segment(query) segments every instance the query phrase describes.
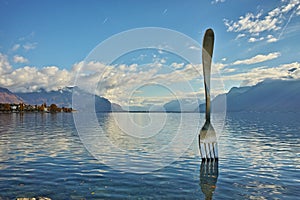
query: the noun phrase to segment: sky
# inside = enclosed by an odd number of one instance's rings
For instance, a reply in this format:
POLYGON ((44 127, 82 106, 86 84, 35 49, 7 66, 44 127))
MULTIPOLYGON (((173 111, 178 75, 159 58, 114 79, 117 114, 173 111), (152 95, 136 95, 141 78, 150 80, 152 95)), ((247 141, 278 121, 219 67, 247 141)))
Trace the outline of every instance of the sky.
POLYGON ((93 92, 123 106, 156 106, 174 99, 203 99, 203 86, 201 58, 201 48, 203 35, 207 28, 213 28, 215 35, 215 41, 212 70, 212 96, 226 92, 232 87, 249 86, 254 85, 266 79, 300 79, 300 0, 274 0, 270 1, 248 0, 140 0, 83 0, 65 1, 57 0, 47 1, 29 0, 25 1, 17 0, 0 0, 0 87, 5 87, 14 92, 36 91, 42 88, 49 90, 55 90, 68 86, 80 85, 86 89, 93 88, 93 92), (176 45, 178 37, 183 36, 185 41, 199 44, 181 48, 187 48, 200 56, 195 57, 196 62, 192 62, 164 45, 164 32, 175 34, 172 45, 176 45), (118 56, 114 55, 126 45, 137 44, 140 39, 151 41, 157 32, 159 43, 147 49, 135 49, 118 56), (137 34, 138 30, 148 30, 149 27, 156 27, 154 34, 148 34, 136 35, 126 42, 131 33, 137 34), (115 42, 113 47, 102 50, 104 41, 115 42), (105 60, 104 55, 109 56, 113 55, 117 58, 108 64, 105 60), (96 60, 88 59, 97 53, 102 52, 96 60), (115 40, 116 34, 122 37, 119 44, 115 40))

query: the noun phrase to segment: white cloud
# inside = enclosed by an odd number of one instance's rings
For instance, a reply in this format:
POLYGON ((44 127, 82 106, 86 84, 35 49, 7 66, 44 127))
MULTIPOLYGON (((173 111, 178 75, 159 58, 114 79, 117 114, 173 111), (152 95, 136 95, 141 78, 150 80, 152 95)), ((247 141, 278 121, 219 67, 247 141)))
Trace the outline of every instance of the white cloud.
MULTIPOLYGON (((38 89, 43 88, 47 90, 56 90, 63 87, 73 85, 74 81, 75 74, 74 70, 68 71, 64 69, 60 69, 56 66, 50 66, 44 67, 40 69, 35 67, 26 66, 21 68, 15 69, 11 66, 6 55, 0 53, 0 86, 8 88, 15 92, 19 92, 34 91, 38 89)), ((15 61, 25 61, 23 57, 14 56, 15 61)))
MULTIPOLYGON (((176 94, 177 96, 181 90, 185 93, 191 92, 191 88, 186 88, 189 81, 197 79, 202 76, 202 69, 201 65, 197 66, 191 64, 173 63, 170 65, 158 65, 161 63, 154 62, 154 63, 143 65, 131 64, 133 65, 124 65, 106 66, 100 63, 84 63, 88 66, 80 66, 89 71, 95 72, 90 74, 84 73, 77 77, 77 81, 79 87, 89 91, 95 89, 95 85, 99 85, 96 89, 96 94, 103 96, 109 99, 113 102, 118 103, 123 106, 128 106, 128 99, 132 97, 132 93, 142 86, 150 84, 154 85, 157 84, 172 88, 176 94), (173 83, 177 85, 177 87, 172 87, 173 83), (162 66, 164 67, 162 71, 162 66)), ((147 95, 147 97, 134 97, 135 99, 133 103, 139 102, 138 106, 141 102, 145 103, 148 98, 155 98, 155 96, 151 97, 147 95)), ((76 65, 83 65, 83 63, 78 63, 72 68, 76 69, 81 68, 76 65)), ((161 99, 161 101, 165 101, 167 98, 161 99)))
MULTIPOLYGON (((161 54, 165 53, 164 52, 162 49, 158 49, 158 53, 161 54)), ((157 56, 156 54, 155 56, 157 56)))
POLYGON ((34 43, 27 43, 21 46, 26 50, 26 51, 35 49, 37 47, 37 43, 36 42, 34 43))
POLYGON ((285 79, 283 80, 290 79, 300 79, 300 63, 298 62, 295 62, 291 63, 285 64, 275 67, 263 67, 255 68, 251 70, 248 72, 231 75, 221 77, 225 80, 236 81, 241 81, 242 85, 243 86, 250 85, 248 86, 254 85, 264 80, 269 79, 285 79))
POLYGON ((230 68, 226 68, 221 71, 224 73, 231 73, 236 71, 238 69, 230 68))
POLYGON ((196 46, 189 46, 189 49, 196 50, 198 51, 202 49, 196 46))
MULTIPOLYGON (((157 84, 170 89, 174 100, 174 93, 177 98, 187 97, 192 98, 192 94, 200 94, 199 89, 203 87, 202 74, 202 64, 195 65, 180 63, 173 63, 169 65, 165 63, 163 66, 158 63, 153 63, 142 65, 135 64, 127 65, 123 64, 119 65, 108 65, 98 62, 76 62, 70 70, 62 69, 56 66, 46 66, 42 68, 38 68, 34 66, 26 66, 17 69, 13 69, 8 60, 6 55, 0 54, 0 86, 5 87, 15 92, 32 92, 44 87, 47 91, 56 90, 63 87, 76 85, 85 90, 107 98, 113 102, 118 103, 124 106, 128 105, 128 99, 132 96, 132 92, 136 90, 140 87, 147 84, 157 84), (190 85, 190 80, 197 84, 195 91, 190 85)), ((150 103, 147 100, 151 99, 162 103, 171 99, 171 97, 161 95, 156 98, 155 91, 153 91, 153 96, 146 94, 146 96, 140 96, 138 102, 150 103)), ((217 74, 218 70, 223 70, 225 64, 213 64, 212 71, 212 75, 217 74)))
POLYGON ((222 70, 227 66, 229 65, 222 63, 213 63, 212 65, 212 69, 215 69, 217 71, 221 71, 222 70))
POLYGON ((242 60, 238 60, 232 63, 231 65, 240 65, 244 64, 247 65, 259 63, 274 59, 280 56, 281 54, 278 52, 272 52, 274 53, 270 53, 266 55, 262 55, 260 54, 248 59, 242 60))
MULTIPOLYGON (((11 72, 12 68, 12 67, 9 62, 7 56, 1 53, 0 54, 0 76, 3 75, 7 74, 7 73, 11 72)), ((1 78, 0 80, 1 82, 1 78)))
POLYGON ((298 0, 291 0, 288 4, 281 7, 281 9, 282 13, 286 13, 293 9, 293 8, 298 6, 300 3, 300 1, 298 0))
MULTIPOLYGON (((236 32, 240 34, 235 38, 238 39, 246 35, 250 37, 249 42, 260 41, 264 39, 259 37, 260 40, 254 39, 254 37, 264 33, 270 34, 270 32, 275 32, 279 30, 285 29, 284 27, 289 23, 290 19, 293 15, 293 13, 288 17, 287 15, 293 10, 298 13, 300 9, 300 0, 291 0, 289 1, 283 1, 281 6, 275 8, 267 13, 263 13, 261 12, 257 14, 249 13, 245 14, 244 16, 240 16, 238 20, 236 21, 224 19, 224 23, 227 28, 227 32, 236 32)), ((276 39, 268 39, 267 37, 268 42, 276 42, 276 39)))
POLYGON ((22 46, 20 44, 16 44, 12 47, 12 51, 16 51, 22 46))
POLYGON ((240 33, 240 35, 239 33, 235 39, 236 40, 242 38, 246 36, 246 34, 242 33, 240 33))
MULTIPOLYGON (((231 68, 227 67, 229 66, 229 64, 219 63, 213 63, 212 66, 212 73, 215 74, 219 74, 219 73, 223 74, 235 72, 236 70, 235 68, 231 68)), ((224 61, 226 61, 226 58, 225 60, 221 59, 224 61)))
POLYGON ((211 1, 212 4, 223 3, 226 1, 224 0, 215 0, 211 1))
POLYGON ((264 37, 256 38, 252 37, 250 38, 249 38, 248 42, 253 42, 251 43, 264 40, 264 37))
POLYGON ((1 83, 0 83, 3 87, 7 87, 13 91, 23 92, 28 91, 34 91, 40 88, 44 88, 47 90, 56 90, 63 87, 71 85, 71 79, 73 78, 71 74, 66 69, 60 70, 58 67, 54 66, 45 67, 41 69, 35 67, 25 66, 25 67, 14 70, 9 73, 2 75, 0 75, 1 79, 1 83))
POLYGON ((171 66, 172 67, 176 69, 179 69, 183 67, 184 65, 184 63, 172 63, 171 66))
MULTIPOLYGON (((128 65, 108 65, 98 62, 91 62, 87 63, 83 62, 75 63, 71 70, 60 69, 56 66, 48 66, 41 68, 30 66, 26 66, 22 68, 13 69, 8 61, 7 56, 0 53, 0 86, 9 88, 13 91, 35 91, 41 88, 48 90, 56 90, 67 86, 74 85, 75 79, 80 82, 84 89, 89 91, 96 86, 96 94, 106 97, 113 102, 121 104, 123 106, 134 105, 157 104, 164 103, 174 98, 174 96, 148 96, 144 97, 138 95, 132 96, 133 91, 139 92, 139 87, 149 84, 157 84, 171 89, 175 96, 180 99, 187 98, 195 98, 195 96, 203 95, 202 84, 202 64, 197 65, 178 63, 173 63, 162 68, 154 63, 140 66, 136 64, 128 65), (200 84, 195 91, 186 87, 185 83, 189 84, 190 81, 198 81, 200 84), (130 98, 133 102, 127 102, 130 98), (84 68, 84 72, 79 70, 84 68)), ((236 68, 229 68, 230 65, 258 63, 277 58, 281 54, 278 52, 274 52, 266 55, 257 55, 251 58, 243 60, 238 60, 231 64, 217 63, 213 63, 212 70, 213 96, 225 91, 221 81, 238 81, 245 85, 253 85, 265 79, 300 79, 300 63, 296 62, 269 68, 265 67, 254 68, 247 72, 241 73, 236 73, 236 68), (218 76, 218 72, 222 72, 222 77, 218 76)))
POLYGON ((28 61, 29 60, 24 57, 19 55, 15 55, 13 58, 13 61, 16 63, 27 63, 28 61))
POLYGON ((225 25, 226 25, 228 29, 227 30, 231 32, 231 31, 238 32, 244 31, 252 34, 253 33, 259 33, 264 31, 277 30, 281 28, 279 27, 278 26, 278 22, 279 24, 278 18, 273 18, 267 15, 264 19, 260 19, 261 15, 261 13, 255 15, 252 13, 247 13, 245 16, 241 16, 237 22, 230 21, 232 22, 227 21, 225 25))
POLYGON ((300 5, 299 5, 296 11, 296 15, 300 15, 300 5))
POLYGON ((160 63, 162 63, 162 64, 166 63, 166 59, 162 58, 161 60, 160 58, 160 63))
POLYGON ((272 35, 268 35, 267 38, 267 42, 269 43, 276 42, 279 40, 272 35))

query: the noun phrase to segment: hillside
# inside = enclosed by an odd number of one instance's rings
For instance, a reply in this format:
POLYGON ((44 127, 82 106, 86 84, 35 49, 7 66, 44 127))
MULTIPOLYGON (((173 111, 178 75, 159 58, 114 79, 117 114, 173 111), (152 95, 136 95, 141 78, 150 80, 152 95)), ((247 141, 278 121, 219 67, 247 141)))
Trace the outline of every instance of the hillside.
POLYGON ((96 99, 95 100, 95 108, 96 112, 101 112, 120 111, 121 107, 117 104, 113 104, 108 100, 102 97, 92 95, 81 90, 77 87, 68 87, 55 91, 47 91, 43 89, 40 89, 39 91, 27 93, 15 93, 19 96, 23 98, 26 103, 33 105, 39 105, 43 103, 46 103, 47 105, 54 104, 58 105, 60 107, 72 107, 72 99, 73 91, 75 91, 75 94, 79 93, 84 95, 85 96, 91 96, 96 99))
POLYGON ((0 103, 19 103, 24 101, 24 100, 10 91, 8 89, 0 87, 0 103))
POLYGON ((164 109, 168 112, 198 112, 198 109, 199 101, 194 99, 188 100, 190 99, 176 99, 178 100, 173 100, 163 105, 164 109))
POLYGON ((227 94, 223 94, 218 96, 214 99, 212 103, 215 104, 221 100, 225 95, 227 103, 227 112, 253 111, 258 112, 275 112, 273 111, 283 112, 300 111, 300 80, 268 80, 251 87, 232 88, 227 94))

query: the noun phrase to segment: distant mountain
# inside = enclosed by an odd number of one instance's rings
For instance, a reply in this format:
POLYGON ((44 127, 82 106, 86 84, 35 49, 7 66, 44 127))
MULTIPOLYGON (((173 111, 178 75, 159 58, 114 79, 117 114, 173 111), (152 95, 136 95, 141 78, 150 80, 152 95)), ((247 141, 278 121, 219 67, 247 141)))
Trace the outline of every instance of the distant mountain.
POLYGON ((129 106, 125 108, 126 111, 135 112, 148 112, 149 111, 149 107, 143 106, 129 106))
POLYGON ((281 112, 296 111, 300 111, 300 80, 266 80, 254 86, 248 87, 232 88, 227 94, 223 94, 216 97, 212 102, 212 104, 217 104, 223 101, 226 96, 227 112, 254 111, 257 112, 271 112, 276 111, 281 112))
POLYGON ((24 100, 10 91, 8 89, 0 87, 0 103, 20 103, 24 101, 24 100))
POLYGON ((115 103, 111 103, 111 111, 116 112, 124 111, 120 105, 115 103))
POLYGON ((197 100, 190 100, 183 99, 179 100, 173 100, 167 103, 161 105, 157 105, 139 106, 130 106, 125 108, 125 110, 132 112, 196 112, 194 111, 199 105, 199 104, 197 100))
POLYGON ((47 103, 45 104, 49 105, 53 103, 61 107, 71 107, 72 105, 72 92, 73 88, 65 88, 57 91, 47 91, 44 89, 39 89, 39 90, 35 92, 19 93, 14 93, 17 95, 21 97, 27 103, 33 105, 42 105, 40 104, 47 103))
POLYGON ((132 112, 163 112, 165 111, 163 107, 162 106, 150 105, 152 106, 147 105, 149 106, 130 106, 123 108, 127 111, 132 112))
POLYGON ((166 111, 169 112, 198 112, 199 102, 198 100, 192 99, 179 99, 181 100, 175 99, 177 100, 173 100, 167 103, 163 106, 166 111))
MULTIPOLYGON (((82 98, 83 96, 85 97, 82 102, 82 106, 86 105, 86 102, 83 102, 86 97, 90 97, 88 98, 91 99, 95 100, 95 108, 96 112, 122 111, 121 106, 117 105, 118 104, 113 104, 108 100, 102 97, 85 92, 77 87, 65 87, 65 88, 55 91, 47 91, 43 89, 41 89, 35 92, 23 93, 15 93, 23 99, 26 103, 34 105, 40 105, 44 103, 48 104, 46 105, 54 104, 58 105, 60 107, 72 107, 72 102, 73 92, 76 92, 73 94, 80 94, 82 98)), ((84 106, 80 108, 84 109, 84 106)))

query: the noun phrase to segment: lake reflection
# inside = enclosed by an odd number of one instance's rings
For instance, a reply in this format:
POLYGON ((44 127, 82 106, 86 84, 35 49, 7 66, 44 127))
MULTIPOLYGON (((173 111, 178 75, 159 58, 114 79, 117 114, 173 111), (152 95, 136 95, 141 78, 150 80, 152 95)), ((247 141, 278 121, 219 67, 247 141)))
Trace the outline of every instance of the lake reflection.
POLYGON ((213 198, 213 194, 216 188, 218 176, 219 175, 218 162, 217 160, 202 160, 200 168, 200 185, 201 189, 205 196, 205 200, 206 198, 208 200, 213 198))
MULTIPOLYGON (((219 135, 219 163, 202 163, 199 155, 197 135, 189 148, 184 151, 178 159, 166 166, 144 174, 122 171, 105 164, 105 160, 95 159, 85 148, 77 134, 72 114, 68 113, 51 114, 31 113, 13 114, 0 114, 0 199, 14 199, 18 197, 28 197, 47 196, 53 199, 109 199, 113 198, 126 199, 138 198, 171 199, 203 199, 212 197, 212 199, 296 199, 300 194, 299 190, 300 176, 299 145, 300 123, 299 118, 300 114, 294 113, 271 113, 267 114, 257 113, 236 113, 227 115, 224 129, 216 131, 219 135)), ((101 137, 107 137, 126 151, 118 151, 124 159, 127 151, 131 151, 137 156, 148 156, 151 149, 155 148, 155 144, 164 145, 173 137, 178 128, 174 128, 172 124, 178 124, 178 113, 170 113, 165 115, 167 124, 159 134, 139 132, 137 139, 132 135, 127 135, 118 128, 111 113, 97 115, 97 122, 105 133, 101 137)), ((161 159, 168 158, 167 154, 174 155, 177 150, 176 145, 180 146, 187 136, 183 132, 192 124, 198 128, 197 124, 202 125, 203 121, 196 122, 194 114, 186 113, 182 115, 188 122, 182 131, 181 137, 173 147, 166 150, 161 159)), ((131 113, 133 119, 139 126, 144 127, 149 123, 149 116, 131 113)), ((120 160, 117 154, 106 153, 105 159, 116 159, 125 167, 127 160, 120 160)), ((95 132, 95 127, 89 127, 91 131, 86 134, 92 136, 95 132)), ((97 147, 108 148, 103 152, 110 152, 107 145, 97 147)), ((218 122, 213 120, 214 127, 220 126, 218 122)), ((96 145, 96 141, 90 141, 90 145, 96 145)), ((199 119, 204 119, 204 115, 200 114, 199 119)), ((125 116, 119 116, 120 120, 125 116)), ((155 117, 159 119, 159 114, 155 117)))

